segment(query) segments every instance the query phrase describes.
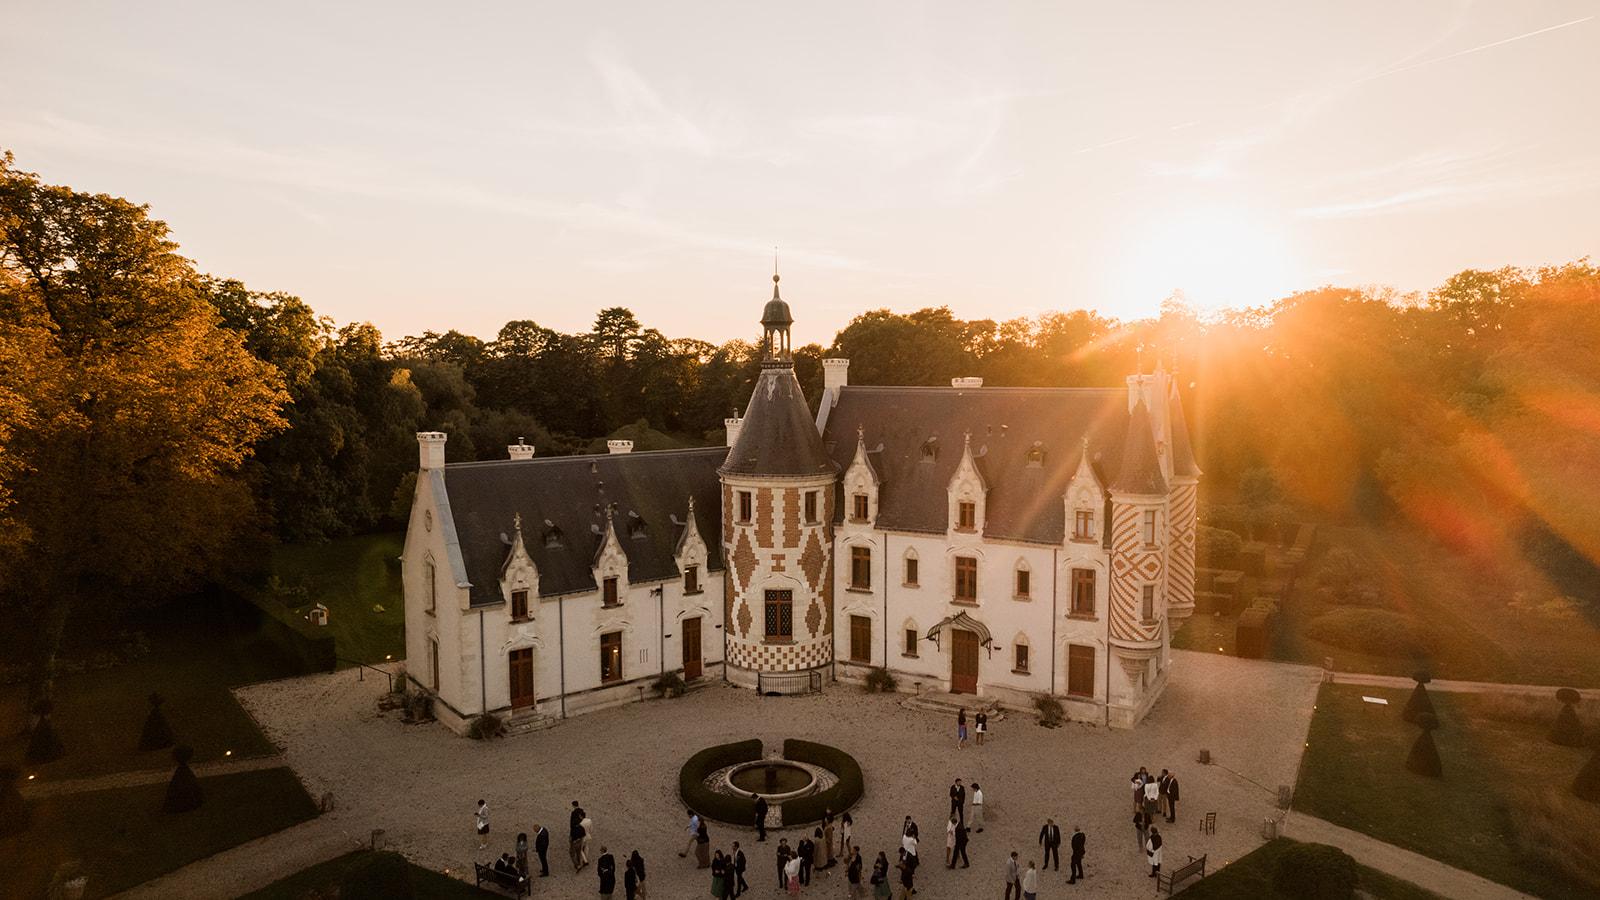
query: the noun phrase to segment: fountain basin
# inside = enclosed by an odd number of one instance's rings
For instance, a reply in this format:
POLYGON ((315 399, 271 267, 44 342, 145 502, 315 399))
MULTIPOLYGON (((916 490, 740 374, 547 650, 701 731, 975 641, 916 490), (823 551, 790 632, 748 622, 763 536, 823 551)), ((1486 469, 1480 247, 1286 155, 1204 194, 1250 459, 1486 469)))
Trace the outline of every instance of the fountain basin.
POLYGON ((753 761, 735 766, 725 774, 725 783, 734 794, 746 797, 765 797, 771 804, 812 794, 817 789, 817 776, 807 768, 781 759, 753 761))

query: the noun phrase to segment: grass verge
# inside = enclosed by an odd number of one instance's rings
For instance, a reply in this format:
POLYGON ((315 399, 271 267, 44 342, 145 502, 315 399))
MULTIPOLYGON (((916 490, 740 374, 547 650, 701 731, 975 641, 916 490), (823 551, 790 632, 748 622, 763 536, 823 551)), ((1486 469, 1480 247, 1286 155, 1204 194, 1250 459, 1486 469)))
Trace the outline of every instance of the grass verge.
MULTIPOLYGON (((1228 900, 1245 897, 1261 900, 1301 900, 1297 897, 1280 893, 1272 885, 1279 857, 1298 842, 1285 838, 1276 838, 1199 882, 1192 882, 1179 894, 1186 900, 1228 900)), ((1379 900, 1439 900, 1439 896, 1414 884, 1365 866, 1358 866, 1360 879, 1359 888, 1366 896, 1379 900)))
MULTIPOLYGON (((390 852, 355 851, 301 871, 245 896, 240 900, 308 900, 332 897, 346 872, 374 855, 400 857, 390 852)), ((456 900, 460 898, 479 898, 502 895, 480 890, 472 884, 406 862, 418 900, 456 900)))

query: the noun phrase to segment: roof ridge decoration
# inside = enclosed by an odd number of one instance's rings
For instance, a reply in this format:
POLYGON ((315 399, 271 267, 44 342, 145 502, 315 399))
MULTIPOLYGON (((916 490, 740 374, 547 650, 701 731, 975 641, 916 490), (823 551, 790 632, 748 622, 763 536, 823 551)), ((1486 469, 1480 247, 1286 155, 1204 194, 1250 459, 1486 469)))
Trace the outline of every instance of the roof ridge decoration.
POLYGON ((699 532, 693 495, 688 496, 686 520, 674 549, 674 556, 681 562, 695 551, 697 543, 702 555, 704 551, 704 541, 699 532))
POLYGON ((869 453, 865 446, 864 437, 864 425, 858 423, 857 432, 857 445, 851 465, 852 468, 857 465, 864 467, 870 477, 872 484, 876 486, 881 485, 880 477, 870 458, 869 453))
POLYGON ((1073 475, 1073 480, 1085 480, 1103 490, 1106 486, 1091 461, 1088 438, 1086 434, 1081 441, 1080 459, 1073 475))
POLYGON ((987 494, 989 487, 987 479, 978 463, 978 457, 974 455, 971 446, 971 430, 965 430, 962 456, 958 463, 947 484, 947 490, 955 489, 962 478, 964 471, 970 471, 975 479, 980 490, 987 494))

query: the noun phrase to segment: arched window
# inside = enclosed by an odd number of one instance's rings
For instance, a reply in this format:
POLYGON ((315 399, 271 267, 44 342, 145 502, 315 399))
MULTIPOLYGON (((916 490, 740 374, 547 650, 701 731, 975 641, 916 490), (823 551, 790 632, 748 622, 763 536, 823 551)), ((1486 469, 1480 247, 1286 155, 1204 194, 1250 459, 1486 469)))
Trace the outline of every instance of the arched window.
POLYGON ((1031 599, 1031 571, 1026 559, 1019 559, 1016 566, 1014 576, 1014 598, 1023 600, 1031 599))
POLYGON ((1020 674, 1027 674, 1030 670, 1030 646, 1027 636, 1023 633, 1019 632, 1013 639, 1014 672, 1020 674))
POLYGON ((909 587, 919 586, 919 559, 914 549, 907 548, 903 560, 904 570, 903 585, 909 587))
POLYGON ((908 618, 903 624, 902 632, 903 636, 903 644, 902 655, 908 657, 917 657, 920 640, 920 633, 917 625, 914 620, 908 618))

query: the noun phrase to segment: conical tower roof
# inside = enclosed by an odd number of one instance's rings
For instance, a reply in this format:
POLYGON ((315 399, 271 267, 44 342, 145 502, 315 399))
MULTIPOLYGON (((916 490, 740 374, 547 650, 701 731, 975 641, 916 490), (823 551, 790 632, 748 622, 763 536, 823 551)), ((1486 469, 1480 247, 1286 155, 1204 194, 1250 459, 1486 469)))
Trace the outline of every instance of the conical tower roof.
POLYGON ((1129 416, 1128 426, 1123 446, 1122 464, 1112 488, 1113 493, 1145 495, 1166 495, 1167 489, 1154 439, 1148 408, 1141 397, 1129 416))
POLYGON ((1169 403, 1169 426, 1171 434, 1171 447, 1173 455, 1173 472, 1175 476, 1186 477, 1197 477, 1201 474, 1193 454, 1191 442, 1178 388, 1175 383, 1172 388, 1169 403))
POLYGON ((832 474, 836 469, 825 450, 792 368, 762 368, 743 419, 738 439, 730 450, 721 472, 731 474, 793 476, 810 476, 832 474))

